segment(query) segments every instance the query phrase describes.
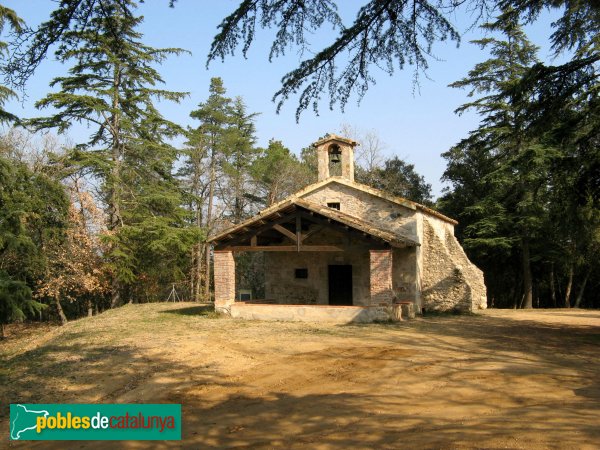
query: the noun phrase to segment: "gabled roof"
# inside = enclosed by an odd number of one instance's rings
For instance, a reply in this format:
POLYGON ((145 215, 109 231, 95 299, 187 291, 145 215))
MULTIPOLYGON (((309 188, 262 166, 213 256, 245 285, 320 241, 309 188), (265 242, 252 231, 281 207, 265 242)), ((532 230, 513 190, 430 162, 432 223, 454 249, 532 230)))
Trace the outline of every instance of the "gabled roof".
POLYGON ((339 136, 335 134, 329 134, 322 138, 320 139, 314 143, 313 142, 313 146, 317 147, 318 146, 329 141, 337 141, 351 145, 353 147, 357 145, 358 143, 354 140, 339 136))
POLYGON ((381 239, 393 245, 421 246, 418 242, 411 238, 399 232, 391 232, 383 230, 375 224, 344 213, 343 212, 302 199, 296 199, 293 203, 306 209, 317 213, 329 219, 331 219, 353 228, 381 239))
POLYGON ((247 220, 239 224, 229 228, 214 236, 209 238, 208 242, 217 242, 230 239, 251 232, 253 227, 262 227, 265 223, 277 218, 282 214, 298 208, 314 213, 363 233, 373 236, 386 242, 393 246, 419 246, 420 244, 413 239, 398 232, 390 232, 382 230, 372 223, 324 206, 293 196, 262 211, 258 214, 247 220))
POLYGON ((337 176, 333 176, 319 182, 307 186, 288 197, 280 201, 261 211, 259 214, 264 214, 276 209, 282 204, 291 200, 302 197, 321 188, 334 183, 341 184, 360 191, 365 192, 398 205, 404 206, 409 209, 422 211, 427 214, 431 215, 454 225, 458 224, 457 221, 421 204, 408 200, 402 197, 391 195, 381 190, 337 176))
POLYGON ((330 177, 327 179, 317 183, 311 184, 292 195, 294 196, 301 197, 320 188, 333 183, 341 184, 360 191, 365 192, 388 201, 408 208, 414 210, 420 210, 427 214, 428 214, 455 225, 459 223, 457 221, 438 212, 426 206, 398 196, 391 195, 379 189, 340 177, 330 177))
POLYGON ((385 241, 390 243, 394 240, 391 235, 398 235, 398 241, 406 245, 419 245, 417 242, 408 237, 382 230, 376 225, 350 215, 308 201, 302 198, 308 194, 328 185, 336 183, 361 191, 412 210, 418 210, 438 218, 454 225, 458 222, 428 207, 401 197, 391 195, 381 190, 340 177, 330 177, 325 180, 309 185, 286 198, 261 211, 256 215, 237 225, 229 228, 216 235, 209 238, 209 242, 217 241, 228 235, 236 232, 258 221, 280 212, 293 205, 300 206, 350 226, 351 222, 357 224, 356 228, 371 235, 376 236, 375 231, 383 235, 390 235, 385 241), (358 228, 363 225, 365 229, 358 228))

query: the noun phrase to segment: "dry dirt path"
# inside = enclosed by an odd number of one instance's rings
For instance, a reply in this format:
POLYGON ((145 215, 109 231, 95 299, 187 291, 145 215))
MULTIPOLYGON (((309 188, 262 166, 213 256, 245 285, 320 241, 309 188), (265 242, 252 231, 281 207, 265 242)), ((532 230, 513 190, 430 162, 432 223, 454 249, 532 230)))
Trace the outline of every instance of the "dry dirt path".
MULTIPOLYGON (((7 406, 8 402, 154 402, 182 403, 183 416, 183 441, 151 444, 155 448, 454 448, 600 448, 600 311, 557 310, 529 311, 487 311, 480 315, 427 317, 404 323, 342 326, 315 324, 252 322, 218 319, 193 304, 131 305, 91 319, 77 321, 57 330, 40 329, 41 335, 0 344, 0 355, 3 359, 0 390, 2 405, 0 446, 8 441, 7 406)), ((106 448, 106 443, 83 442, 64 444, 39 443, 32 448, 106 448)), ((149 443, 111 443, 112 448, 147 448, 149 443)))

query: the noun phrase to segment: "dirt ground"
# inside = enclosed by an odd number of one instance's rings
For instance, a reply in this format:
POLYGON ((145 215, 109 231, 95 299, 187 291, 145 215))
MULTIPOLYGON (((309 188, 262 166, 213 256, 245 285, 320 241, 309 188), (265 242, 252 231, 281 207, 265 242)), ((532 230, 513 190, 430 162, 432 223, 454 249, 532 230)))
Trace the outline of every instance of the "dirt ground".
POLYGON ((396 324, 338 325, 243 321, 217 317, 206 308, 191 303, 130 305, 93 318, 73 322, 64 327, 15 328, 13 337, 0 345, 0 404, 0 446, 19 448, 106 448, 107 442, 47 443, 11 443, 8 439, 8 403, 128 403, 182 403, 183 437, 182 442, 124 442, 108 444, 113 448, 311 448, 334 449, 359 448, 523 448, 600 448, 600 312, 579 310, 489 311, 473 316, 430 316, 396 324))

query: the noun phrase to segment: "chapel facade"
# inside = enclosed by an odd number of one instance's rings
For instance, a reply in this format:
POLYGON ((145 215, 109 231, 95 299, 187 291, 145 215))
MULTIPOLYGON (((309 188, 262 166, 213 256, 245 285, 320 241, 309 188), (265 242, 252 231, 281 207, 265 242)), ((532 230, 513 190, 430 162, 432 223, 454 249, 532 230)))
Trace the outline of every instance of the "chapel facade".
POLYGON ((318 160, 318 181, 260 212, 252 218, 210 237, 214 253, 215 310, 232 316, 251 319, 359 321, 385 320, 391 316, 394 303, 410 304, 413 311, 470 311, 487 308, 486 291, 482 272, 468 258, 454 235, 456 221, 432 209, 410 200, 394 196, 354 181, 354 155, 355 141, 335 135, 329 135, 315 143, 318 160), (236 286, 234 252, 264 252, 264 299, 258 299, 250 292, 244 301, 240 295, 244 286, 236 286), (339 175, 331 176, 334 168, 339 175))

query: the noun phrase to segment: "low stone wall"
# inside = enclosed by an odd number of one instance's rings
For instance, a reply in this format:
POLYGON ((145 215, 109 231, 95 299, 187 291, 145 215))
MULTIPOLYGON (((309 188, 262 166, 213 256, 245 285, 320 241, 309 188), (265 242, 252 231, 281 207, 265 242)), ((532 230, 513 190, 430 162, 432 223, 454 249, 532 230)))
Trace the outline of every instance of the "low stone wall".
POLYGON ((383 306, 342 306, 320 305, 288 305, 266 304, 255 304, 240 302, 236 302, 230 306, 230 315, 234 318, 254 320, 321 322, 338 323, 349 323, 354 322, 363 323, 390 320, 390 308, 383 306))

